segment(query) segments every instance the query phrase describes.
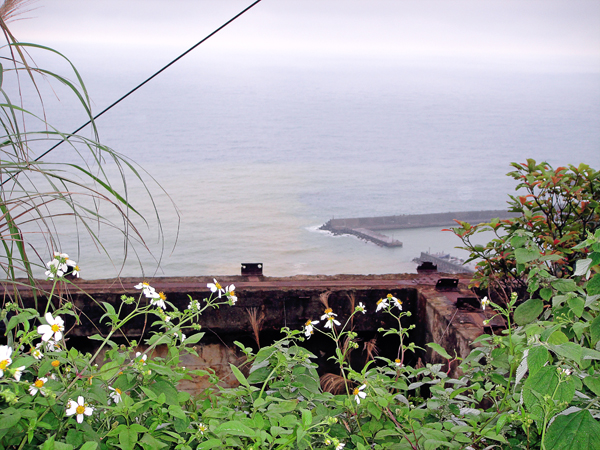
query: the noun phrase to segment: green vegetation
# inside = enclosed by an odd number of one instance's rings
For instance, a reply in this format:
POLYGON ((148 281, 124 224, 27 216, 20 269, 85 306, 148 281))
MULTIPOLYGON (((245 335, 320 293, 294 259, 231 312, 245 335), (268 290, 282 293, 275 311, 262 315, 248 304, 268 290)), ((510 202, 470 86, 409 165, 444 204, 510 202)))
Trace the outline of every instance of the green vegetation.
MULTIPOLYGON (((122 297, 119 305, 99 302, 108 334, 91 337, 99 343, 95 354, 85 354, 68 345, 64 316, 81 314, 61 293, 80 268, 59 247, 52 219, 67 213, 101 245, 89 220, 104 222, 99 210, 77 200, 78 193, 87 199, 106 201, 121 213, 124 237, 128 237, 134 207, 109 182, 102 168, 106 158, 137 173, 129 163, 96 141, 57 132, 40 117, 34 117, 2 90, 1 188, 2 217, 0 223, 5 292, 0 315, 5 342, 0 347, 0 449, 84 450, 107 449, 354 449, 600 449, 600 286, 599 173, 584 165, 553 170, 546 163, 516 165, 512 175, 528 193, 511 199, 512 210, 522 213, 517 219, 473 226, 462 222, 455 231, 475 258, 482 258, 474 283, 489 290, 480 304, 493 309, 508 325, 501 333, 479 336, 471 353, 461 363, 462 377, 448 377, 450 361, 457 359, 437 343, 428 346, 449 362, 416 368, 404 365, 405 353, 417 350, 402 322, 402 303, 391 295, 372 305, 359 304, 343 324, 329 307, 320 318, 311 318, 302 330, 282 329, 283 339, 256 352, 238 343, 246 356, 248 372, 230 366, 240 385, 232 389, 221 388, 213 371, 190 371, 179 365, 182 355, 195 352, 193 345, 201 341, 201 315, 206 309, 236 304, 235 286, 221 287, 216 280, 207 286, 213 294, 201 301, 193 299, 182 312, 145 282, 133 287, 140 295, 122 297), (394 360, 374 356, 361 368, 352 367, 347 356, 358 344, 352 325, 368 308, 394 317, 398 327, 378 331, 398 338, 398 357, 394 360), (35 287, 29 245, 22 230, 33 221, 39 224, 47 246, 32 253, 55 255, 44 267, 52 286, 49 292, 39 291, 34 309, 26 307, 14 288, 22 275, 35 287), (88 152, 79 165, 71 162, 60 165, 31 160, 30 142, 68 138, 67 145, 82 146, 88 152), (323 390, 316 369, 316 357, 300 345, 317 332, 333 340, 336 352, 328 357, 338 365, 340 376, 329 380, 330 393, 323 390), (150 339, 118 345, 114 339, 120 329, 137 317, 146 317, 153 328, 150 339), (197 397, 178 391, 177 384, 193 375, 209 377, 213 387, 197 397), (498 237, 486 246, 471 246, 468 237, 484 228, 496 231, 498 237), (152 356, 159 344, 168 347, 164 357, 152 356), (42 122, 44 130, 32 131, 31 119, 42 122), (94 364, 101 354, 102 364, 94 364)), ((0 76, 23 73, 28 79, 40 72, 71 88, 91 118, 86 89, 26 62, 25 49, 34 47, 59 54, 44 47, 18 43, 0 20, 9 44, 8 68, 0 66, 0 76)))

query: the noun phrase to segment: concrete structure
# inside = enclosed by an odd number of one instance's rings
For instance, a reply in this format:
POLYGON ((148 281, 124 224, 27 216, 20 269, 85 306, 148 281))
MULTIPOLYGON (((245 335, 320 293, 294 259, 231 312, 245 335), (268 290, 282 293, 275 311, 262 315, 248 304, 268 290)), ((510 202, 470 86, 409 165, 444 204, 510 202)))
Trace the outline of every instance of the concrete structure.
POLYGON ((402 246, 401 242, 376 232, 376 231, 414 228, 439 227, 457 225, 455 220, 477 223, 488 222, 494 218, 507 219, 518 215, 502 210, 489 210, 485 211, 471 211, 425 214, 354 218, 332 219, 319 228, 337 234, 350 234, 373 242, 382 246, 402 246))
MULTIPOLYGON (((211 367, 221 379, 224 385, 235 385, 236 381, 231 375, 229 364, 243 365, 243 355, 232 342, 239 341, 256 349, 250 317, 253 308, 258 317, 263 318, 259 333, 260 343, 264 346, 281 337, 280 328, 301 329, 307 320, 320 318, 325 307, 322 301, 324 296, 343 324, 359 301, 366 305, 367 313, 356 315, 353 325, 363 343, 375 339, 381 355, 394 359, 398 348, 397 338, 383 337, 376 330, 381 327, 388 328, 398 325, 389 315, 375 312, 377 300, 391 293, 403 302, 403 309, 412 312, 412 318, 405 318, 403 325, 418 324, 409 337, 424 349, 427 342, 435 342, 443 346, 449 353, 465 357, 470 350, 470 343, 483 332, 483 321, 488 317, 482 309, 460 310, 455 306, 459 297, 471 297, 470 304, 478 305, 478 300, 466 287, 467 279, 459 279, 458 289, 447 291, 435 290, 436 283, 444 275, 433 272, 424 275, 412 274, 369 276, 300 276, 285 278, 261 278, 251 282, 248 277, 218 277, 221 284, 235 284, 238 301, 235 306, 206 311, 199 321, 206 336, 195 346, 199 357, 186 356, 181 364, 191 369, 211 367)), ((71 298, 76 308, 82 311, 80 324, 76 324, 71 316, 66 316, 66 328, 69 332, 69 345, 91 352, 98 343, 87 338, 96 333, 106 334, 108 330, 99 320, 104 313, 96 302, 104 301, 117 306, 121 304, 121 295, 140 295, 134 287, 140 279, 121 279, 92 281, 77 280, 76 285, 82 292, 71 286, 65 295, 71 298)), ((167 295, 167 300, 181 309, 186 309, 191 298, 201 300, 210 294, 205 284, 213 281, 211 277, 188 277, 184 278, 157 278, 148 280, 153 287, 167 295)), ((150 322, 140 317, 127 325, 123 331, 128 340, 135 339, 140 342, 149 337, 150 322)), ((333 351, 332 343, 316 334, 303 344, 317 356, 331 355, 333 351)), ((197 378, 179 387, 196 393, 209 385, 206 378, 197 378)), ((436 360, 436 356, 425 352, 409 356, 407 364, 436 360)), ((351 362, 359 367, 364 361, 365 353, 356 349, 351 362)), ((328 366, 327 358, 318 358, 321 373, 337 370, 328 366)), ((26 288, 20 288, 21 294, 29 307, 32 303, 31 292, 26 288)), ((167 352, 165 348, 158 348, 154 354, 159 356, 167 352)))

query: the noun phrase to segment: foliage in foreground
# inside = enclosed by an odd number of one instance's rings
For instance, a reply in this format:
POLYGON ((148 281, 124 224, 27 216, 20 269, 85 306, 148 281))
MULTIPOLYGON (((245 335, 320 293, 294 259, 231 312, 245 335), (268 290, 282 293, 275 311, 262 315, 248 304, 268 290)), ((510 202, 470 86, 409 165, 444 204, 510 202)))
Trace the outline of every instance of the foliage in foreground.
POLYGON ((600 173, 587 165, 552 168, 548 163, 528 159, 526 164, 511 163, 514 170, 507 174, 517 182, 516 190, 522 195, 509 196, 509 211, 517 213, 516 217, 504 220, 494 219, 490 222, 474 225, 459 221, 459 227, 452 230, 463 242, 464 248, 472 254, 468 261, 477 261, 477 270, 472 285, 488 289, 488 296, 497 296, 506 302, 512 291, 524 292, 527 285, 530 270, 539 270, 540 265, 527 265, 529 261, 536 259, 543 262, 543 270, 556 277, 567 277, 573 274, 575 262, 586 257, 587 248, 577 248, 578 244, 600 228, 600 173), (496 237, 484 245, 472 244, 471 237, 480 232, 492 232, 496 237), (535 247, 532 251, 526 246, 528 242, 521 236, 516 236, 516 232, 526 232, 535 247), (541 253, 541 257, 536 253, 538 248, 541 253))
MULTIPOLYGON (((222 287, 216 282, 208 284, 213 294, 203 301, 191 300, 187 309, 181 312, 146 283, 134 286, 142 291, 137 298, 125 296, 117 309, 105 302, 103 322, 111 327, 107 337, 95 336, 101 347, 93 356, 68 347, 61 315, 74 313, 69 303, 54 311, 50 300, 44 314, 12 303, 2 309, 1 316, 7 331, 8 345, 0 347, 0 448, 41 449, 191 449, 232 448, 439 449, 529 448, 558 449, 600 448, 600 314, 600 231, 575 247, 589 256, 578 261, 574 278, 557 278, 541 269, 545 262, 541 250, 528 263, 535 279, 528 301, 519 304, 515 293, 504 308, 482 298, 482 307, 492 307, 509 325, 501 334, 480 336, 474 349, 461 365, 464 375, 457 379, 448 378, 446 365, 436 364, 418 368, 403 365, 404 352, 416 350, 414 344, 405 344, 408 331, 399 320, 405 315, 401 302, 390 295, 374 305, 359 305, 344 322, 330 309, 306 323, 304 330, 284 330, 284 338, 256 353, 240 344, 251 368, 247 377, 235 365, 230 367, 241 385, 233 389, 220 388, 213 373, 187 370, 178 366, 182 352, 194 352, 194 345, 201 337, 199 316, 207 308, 234 304, 237 299, 233 286, 222 287), (378 357, 357 370, 348 363, 347 354, 357 343, 351 326, 369 307, 397 318, 398 327, 380 332, 398 336, 398 358, 394 361, 378 357), (321 390, 314 355, 300 346, 301 341, 321 332, 336 342, 335 354, 330 356, 340 367, 342 391, 337 396, 321 390), (148 315, 160 329, 144 342, 146 350, 138 354, 135 341, 120 347, 113 342, 114 334, 137 315, 148 315), (210 376, 214 386, 197 399, 177 390, 177 382, 192 375, 210 376), (168 348, 167 358, 152 357, 154 347, 165 344, 168 348), (106 347, 105 363, 98 367, 92 361, 106 347), (123 314, 123 305, 134 305, 133 313, 123 314)), ((66 255, 57 254, 49 266, 49 276, 57 283, 68 282, 60 273, 67 270, 66 255)), ((448 360, 454 359, 439 344, 428 345, 448 360)), ((536 242, 523 235, 532 253, 536 242)))

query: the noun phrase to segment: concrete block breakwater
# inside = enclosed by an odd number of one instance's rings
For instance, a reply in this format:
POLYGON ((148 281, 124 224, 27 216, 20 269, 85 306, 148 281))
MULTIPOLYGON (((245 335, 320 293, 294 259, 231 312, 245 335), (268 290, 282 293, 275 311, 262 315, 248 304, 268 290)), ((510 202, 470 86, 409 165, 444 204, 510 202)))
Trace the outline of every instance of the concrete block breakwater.
POLYGON ((351 234, 383 246, 402 246, 401 242, 376 232, 376 231, 443 226, 449 226, 456 225, 455 220, 477 223, 488 222, 493 218, 506 219, 519 215, 502 210, 485 210, 483 211, 468 211, 426 214, 368 217, 332 219, 319 228, 337 234, 351 234))

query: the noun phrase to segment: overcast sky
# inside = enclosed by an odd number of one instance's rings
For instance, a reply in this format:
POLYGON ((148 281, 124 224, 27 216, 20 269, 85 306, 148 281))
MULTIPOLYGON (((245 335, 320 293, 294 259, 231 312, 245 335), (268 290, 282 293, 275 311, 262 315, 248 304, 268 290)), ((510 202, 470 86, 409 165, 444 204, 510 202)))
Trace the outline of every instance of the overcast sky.
MULTIPOLYGON (((517 61, 540 59, 558 62, 574 59, 600 67, 600 0, 274 0, 263 1, 203 46, 205 52, 237 52, 253 55, 285 55, 291 58, 320 57, 378 58, 392 61, 408 57, 497 59, 517 61)), ((148 49, 176 51, 186 49, 252 2, 248 0, 105 0, 98 1, 67 0, 39 1, 32 4, 35 9, 24 15, 29 19, 12 22, 11 29, 20 40, 47 44, 64 48, 91 46, 118 53, 134 46, 148 49)))

